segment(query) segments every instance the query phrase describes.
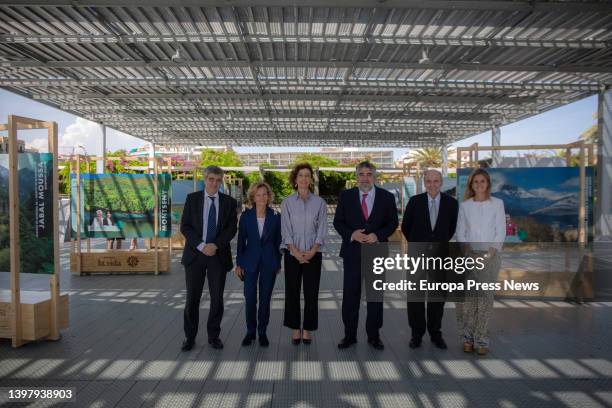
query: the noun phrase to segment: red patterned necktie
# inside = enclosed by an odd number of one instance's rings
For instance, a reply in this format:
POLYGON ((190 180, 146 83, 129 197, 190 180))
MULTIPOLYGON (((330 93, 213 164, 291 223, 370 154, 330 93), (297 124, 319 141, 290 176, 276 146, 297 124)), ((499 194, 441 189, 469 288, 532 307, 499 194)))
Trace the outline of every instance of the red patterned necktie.
POLYGON ((367 220, 368 218, 368 209, 366 203, 366 199, 368 195, 368 193, 364 193, 362 196, 361 207, 362 213, 365 219, 367 220))

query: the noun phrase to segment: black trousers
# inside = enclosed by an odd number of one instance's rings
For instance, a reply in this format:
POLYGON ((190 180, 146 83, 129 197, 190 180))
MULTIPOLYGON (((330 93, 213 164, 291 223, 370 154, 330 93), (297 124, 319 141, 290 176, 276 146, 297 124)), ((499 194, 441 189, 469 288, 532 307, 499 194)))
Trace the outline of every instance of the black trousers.
MULTIPOLYGON (((343 263, 344 269, 343 294, 342 305, 342 317, 345 328, 345 337, 353 339, 356 339, 359 317, 359 310, 361 302, 361 289, 362 285, 361 272, 361 265, 359 260, 345 258, 343 263)), ((367 302, 366 331, 368 338, 378 338, 380 329, 383 325, 383 302, 367 302)))
POLYGON ((297 259, 290 254, 289 251, 285 251, 284 261, 285 269, 285 297, 284 326, 297 330, 302 329, 310 331, 315 331, 318 327, 318 302, 319 288, 321 273, 322 255, 319 251, 308 263, 300 264, 297 259), (304 313, 302 322, 301 315, 300 297, 302 284, 303 282, 304 304, 304 313))
POLYGON ((220 327, 223 314, 223 295, 226 278, 226 271, 223 270, 218 255, 210 256, 206 256, 202 254, 198 256, 197 260, 185 267, 186 279, 186 301, 184 313, 184 329, 186 338, 195 338, 198 332, 199 314, 199 310, 201 298, 206 277, 208 277, 208 285, 210 297, 210 308, 207 323, 208 340, 219 338, 220 332, 220 327))
POLYGON ((441 329, 441 325, 444 309, 444 302, 427 302, 427 308, 425 308, 425 302, 407 302, 407 309, 409 325, 411 329, 413 338, 422 338, 426 331, 426 329, 432 339, 436 339, 442 337, 441 329))

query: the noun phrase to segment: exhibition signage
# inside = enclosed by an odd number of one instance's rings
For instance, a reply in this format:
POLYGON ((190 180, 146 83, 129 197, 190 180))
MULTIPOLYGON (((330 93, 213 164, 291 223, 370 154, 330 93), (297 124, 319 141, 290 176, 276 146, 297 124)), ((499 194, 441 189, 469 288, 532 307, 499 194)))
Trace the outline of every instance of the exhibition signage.
MULTIPOLYGON (((506 214, 506 234, 508 242, 574 242, 578 240, 579 217, 580 167, 533 167, 531 168, 486 168, 491 178, 491 192, 493 196, 503 200, 506 214)), ((586 209, 585 213, 588 239, 592 240, 593 220, 593 167, 586 167, 586 209)), ((460 168, 457 175, 457 200, 462 203, 468 178, 474 169, 460 168)))
MULTIPOLYGON (((71 221, 73 237, 76 235, 77 217, 77 200, 80 200, 80 216, 81 236, 92 238, 150 238, 154 236, 155 191, 154 187, 155 175, 147 174, 82 174, 80 180, 80 195, 76 175, 71 173, 71 221)), ((159 226, 158 237, 169 237, 171 233, 171 198, 170 194, 171 186, 171 180, 169 174, 161 174, 157 176, 158 182, 158 214, 159 226)))
MULTIPOLYGON (((52 195, 53 165, 53 153, 20 153, 18 157, 19 199, 19 220, 20 272, 28 273, 54 274, 53 203, 52 195)), ((9 154, 0 154, 0 271, 10 271, 9 211, 9 154)))

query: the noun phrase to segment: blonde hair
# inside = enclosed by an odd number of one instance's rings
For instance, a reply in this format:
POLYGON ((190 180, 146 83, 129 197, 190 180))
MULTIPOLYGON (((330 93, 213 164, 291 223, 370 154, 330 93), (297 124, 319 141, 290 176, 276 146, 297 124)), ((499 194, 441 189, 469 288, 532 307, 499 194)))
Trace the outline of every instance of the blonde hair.
POLYGON ((263 181, 259 181, 252 184, 249 188, 247 195, 249 204, 253 207, 255 206, 255 195, 258 189, 262 187, 266 189, 268 196, 267 205, 271 204, 273 200, 273 193, 271 188, 269 184, 263 181))
POLYGON ((463 200, 465 201, 475 196, 475 192, 473 189, 472 184, 475 177, 479 175, 483 176, 487 182, 487 186, 486 195, 488 200, 491 195, 491 181, 490 176, 486 170, 479 168, 474 170, 468 179, 465 191, 463 200))

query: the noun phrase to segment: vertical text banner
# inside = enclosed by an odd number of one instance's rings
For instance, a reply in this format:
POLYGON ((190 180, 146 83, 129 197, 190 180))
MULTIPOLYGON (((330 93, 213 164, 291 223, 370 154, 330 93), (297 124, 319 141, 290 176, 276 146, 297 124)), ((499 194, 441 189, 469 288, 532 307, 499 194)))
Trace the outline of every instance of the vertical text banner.
MULTIPOLYGON (((54 274, 53 202, 53 155, 49 153, 20 153, 18 167, 19 199, 19 222, 20 272, 28 273, 54 274)), ((9 158, 8 154, 0 154, 0 271, 10 271, 9 209, 9 158)))

